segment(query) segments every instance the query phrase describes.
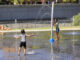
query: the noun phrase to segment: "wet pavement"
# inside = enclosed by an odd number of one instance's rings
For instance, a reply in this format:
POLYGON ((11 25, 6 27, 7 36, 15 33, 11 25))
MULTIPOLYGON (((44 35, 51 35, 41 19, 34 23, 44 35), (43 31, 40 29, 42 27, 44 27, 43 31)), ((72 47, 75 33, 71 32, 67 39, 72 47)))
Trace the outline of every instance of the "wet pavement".
POLYGON ((9 52, 5 53, 2 51, 0 51, 0 60, 51 60, 52 58, 53 55, 53 60, 54 59, 55 60, 80 60, 80 58, 79 57, 73 58, 75 57, 70 54, 65 53, 61 53, 55 54, 52 55, 48 52, 44 49, 38 49, 36 50, 32 50, 36 53, 32 54, 26 54, 26 55, 25 57, 23 53, 22 52, 20 56, 17 55, 17 53, 13 53, 9 52))
POLYGON ((37 50, 32 50, 35 52, 32 54, 26 54, 26 56, 23 56, 25 55, 21 52, 20 56, 19 57, 15 51, 15 53, 9 52, 3 52, 1 49, 0 53, 1 55, 0 56, 0 60, 42 60, 40 59, 45 60, 49 60, 50 58, 50 53, 46 52, 46 50, 44 49, 39 49, 37 50))
MULTIPOLYGON (((27 43, 28 41, 28 49, 30 49, 26 51, 30 52, 32 51, 35 53, 30 54, 26 54, 26 55, 25 57, 22 49, 20 56, 18 56, 17 51, 19 45, 20 39, 17 39, 13 38, 14 33, 5 33, 5 34, 0 36, 0 60, 52 60, 52 58, 55 60, 80 60, 80 34, 79 36, 80 31, 79 31, 73 35, 74 34, 70 32, 72 31, 68 32, 70 31, 61 33, 60 38, 60 40, 59 41, 55 41, 53 45, 53 54, 51 54, 51 47, 49 41, 49 39, 48 38, 44 38, 43 36, 48 37, 45 31, 44 33, 42 32, 39 33, 39 32, 36 34, 40 33, 38 34, 42 36, 35 38, 37 37, 29 38, 28 39, 27 43), (68 35, 69 32, 70 35, 68 35)), ((47 33, 49 34, 48 31, 47 33)))

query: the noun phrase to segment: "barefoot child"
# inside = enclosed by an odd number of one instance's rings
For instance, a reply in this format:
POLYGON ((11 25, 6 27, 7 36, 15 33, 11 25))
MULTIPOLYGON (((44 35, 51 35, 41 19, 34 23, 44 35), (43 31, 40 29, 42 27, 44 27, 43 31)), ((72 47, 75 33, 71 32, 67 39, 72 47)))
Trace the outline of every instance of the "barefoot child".
POLYGON ((56 28, 56 39, 54 40, 59 40, 59 24, 57 19, 54 19, 54 23, 53 24, 56 28))
POLYGON ((20 47, 19 45, 18 51, 18 55, 20 55, 21 49, 23 46, 24 50, 24 55, 26 55, 26 37, 30 37, 34 35, 33 34, 31 35, 25 34, 25 30, 23 28, 21 31, 21 35, 19 35, 19 37, 15 37, 18 38, 20 37, 21 38, 20 47))

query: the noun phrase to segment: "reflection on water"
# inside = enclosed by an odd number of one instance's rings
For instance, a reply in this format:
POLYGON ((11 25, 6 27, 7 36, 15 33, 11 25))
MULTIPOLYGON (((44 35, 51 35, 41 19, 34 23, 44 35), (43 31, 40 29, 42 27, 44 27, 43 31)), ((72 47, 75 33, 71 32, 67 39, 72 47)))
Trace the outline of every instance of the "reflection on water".
POLYGON ((58 40, 56 40, 55 43, 54 52, 55 50, 56 54, 60 52, 60 49, 59 45, 60 41, 58 40))
MULTIPOLYGON (((42 57, 42 60, 50 60, 50 53, 51 49, 50 51, 50 45, 49 41, 50 37, 50 31, 47 31, 43 32, 33 32, 34 35, 35 33, 37 37, 31 37, 27 38, 27 47, 31 49, 32 50, 37 51, 35 52, 39 54, 31 55, 27 55, 25 58, 23 55, 23 51, 22 49, 21 55, 19 58, 16 51, 16 46, 17 46, 19 47, 20 39, 14 39, 16 38, 12 37, 16 34, 14 33, 5 33, 1 35, 0 36, 0 48, 4 53, 4 55, 0 60, 3 59, 1 60, 5 60, 4 56, 8 56, 7 55, 9 52, 9 56, 13 56, 15 57, 11 60, 41 60, 42 57), (16 40, 17 40, 17 45, 16 44, 16 40)), ((80 33, 79 35, 80 31, 74 31, 74 36, 73 33, 70 31, 61 31, 60 34, 60 40, 56 40, 53 45, 53 48, 54 52, 53 52, 55 56, 54 59, 57 60, 73 60, 75 58, 77 60, 79 60, 80 58, 80 33), (73 50, 73 44, 75 48, 73 50), (74 42, 74 44, 72 43, 74 42), (73 40, 74 38, 74 41, 73 40)), ((55 35, 55 31, 54 34, 54 40, 56 38, 55 35)), ((29 31, 28 33, 30 33, 29 31)), ((20 34, 19 32, 18 34, 20 34)), ((7 57, 6 58, 7 60, 7 57)))
POLYGON ((22 56, 18 56, 18 60, 27 60, 27 57, 26 56, 20 57, 22 56))
POLYGON ((65 32, 67 33, 62 33, 65 35, 80 35, 80 32, 65 32))

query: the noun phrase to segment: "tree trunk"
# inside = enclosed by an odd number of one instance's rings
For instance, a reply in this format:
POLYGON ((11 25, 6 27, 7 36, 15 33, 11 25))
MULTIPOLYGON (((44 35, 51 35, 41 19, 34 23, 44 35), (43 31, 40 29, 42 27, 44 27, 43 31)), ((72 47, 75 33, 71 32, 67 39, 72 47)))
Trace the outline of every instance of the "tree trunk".
POLYGON ((20 4, 21 4, 20 0, 17 0, 19 5, 20 4))

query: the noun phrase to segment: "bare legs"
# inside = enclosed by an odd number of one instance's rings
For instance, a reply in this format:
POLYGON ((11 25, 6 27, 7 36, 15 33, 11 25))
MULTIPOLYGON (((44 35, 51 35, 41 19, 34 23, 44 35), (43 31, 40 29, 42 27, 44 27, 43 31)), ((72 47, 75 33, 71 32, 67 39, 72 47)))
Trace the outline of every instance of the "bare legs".
MULTIPOLYGON (((18 55, 20 55, 21 49, 19 46, 18 51, 18 55)), ((26 55, 26 48, 24 48, 24 55, 26 55)))
POLYGON ((59 40, 59 32, 56 32, 56 40, 59 40))
POLYGON ((20 55, 21 49, 19 46, 18 51, 18 55, 20 55))
POLYGON ((24 55, 26 55, 26 48, 24 48, 24 55))

